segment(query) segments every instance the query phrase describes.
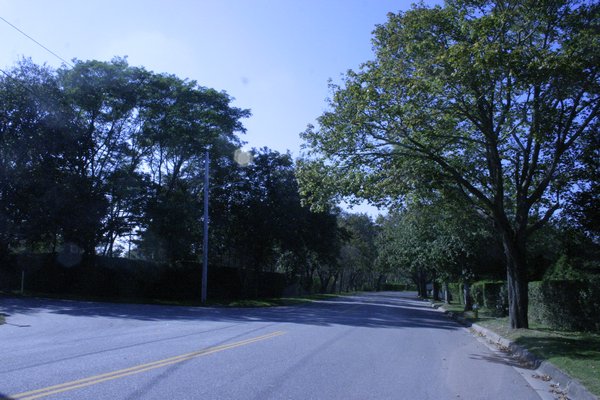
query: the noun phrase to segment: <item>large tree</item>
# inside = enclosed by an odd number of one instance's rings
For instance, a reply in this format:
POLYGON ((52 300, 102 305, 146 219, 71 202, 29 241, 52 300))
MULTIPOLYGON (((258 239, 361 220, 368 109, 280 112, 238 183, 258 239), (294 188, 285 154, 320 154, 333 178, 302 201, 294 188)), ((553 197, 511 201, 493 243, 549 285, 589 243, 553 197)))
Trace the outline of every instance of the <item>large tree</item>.
POLYGON ((200 241, 200 214, 199 193, 202 187, 203 152, 209 147, 216 164, 224 157, 232 158, 234 149, 242 144, 236 134, 245 132, 240 119, 249 116, 249 111, 230 106, 231 98, 226 94, 171 75, 152 73, 141 67, 130 67, 124 59, 116 58, 109 62, 91 61, 74 61, 74 65, 56 70, 24 60, 0 77, 0 255, 26 247, 33 251, 56 251, 62 244, 71 243, 90 255, 101 249, 104 254, 112 255, 116 243, 138 231, 144 231, 144 251, 154 257, 172 260, 187 258, 198 253, 196 244, 200 241))
POLYGON ((364 64, 359 71, 349 71, 342 86, 334 86, 329 110, 320 117, 318 127, 309 127, 303 136, 311 153, 301 165, 300 181, 304 196, 314 203, 330 201, 332 196, 353 196, 379 201, 402 196, 424 180, 434 187, 451 187, 460 191, 472 207, 492 220, 503 243, 509 292, 510 327, 528 328, 526 254, 528 236, 550 219, 577 182, 572 172, 587 141, 582 139, 595 135, 600 107, 599 73, 600 59, 600 3, 574 0, 552 1, 527 0, 523 1, 448 0, 443 7, 430 8, 420 5, 405 13, 391 14, 387 23, 376 28, 373 39, 375 59, 364 64))

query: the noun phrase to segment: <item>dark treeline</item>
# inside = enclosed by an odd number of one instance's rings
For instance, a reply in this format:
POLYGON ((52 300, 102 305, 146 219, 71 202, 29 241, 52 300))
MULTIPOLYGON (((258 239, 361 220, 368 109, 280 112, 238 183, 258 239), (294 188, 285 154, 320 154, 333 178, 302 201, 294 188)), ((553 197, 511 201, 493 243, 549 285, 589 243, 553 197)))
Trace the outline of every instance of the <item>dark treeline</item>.
MULTIPOLYGON (((34 260, 86 260, 93 265, 112 265, 106 260, 120 258, 137 260, 128 264, 117 260, 103 278, 110 286, 111 276, 145 275, 146 293, 195 292, 202 250, 204 151, 211 151, 209 270, 221 269, 220 277, 232 277, 231 270, 239 271, 236 278, 216 279, 223 288, 213 293, 234 293, 251 298, 267 292, 258 288, 268 280, 266 273, 281 273, 289 294, 386 288, 388 282, 415 285, 422 296, 427 294, 427 283, 433 282, 434 297, 445 283, 461 282, 467 285, 480 279, 505 280, 505 257, 501 241, 489 219, 470 208, 458 190, 434 190, 429 184, 417 185, 415 191, 386 216, 374 221, 367 216, 343 213, 334 208, 317 212, 301 205, 296 166, 290 154, 282 154, 267 148, 251 150, 251 163, 238 163, 234 155, 242 145, 243 121, 251 112, 232 106, 228 94, 200 86, 195 82, 130 66, 122 58, 108 62, 88 61, 55 70, 24 60, 0 80, 0 264, 11 264, 13 289, 22 264, 34 260), (158 274, 152 264, 173 269, 158 274)), ((527 281, 549 278, 584 279, 598 270, 598 146, 590 145, 580 159, 577 172, 588 187, 569 196, 560 215, 531 237, 527 263, 527 281)), ((35 275, 43 289, 44 276, 36 266, 35 275)), ((55 282, 59 292, 65 283, 55 282)), ((77 276, 95 276, 89 271, 77 276)), ((61 280, 55 273, 49 280, 61 280)))
MULTIPOLYGON (((299 291, 325 291, 359 289, 376 285, 382 279, 374 272, 373 223, 367 216, 342 215, 338 212, 313 212, 301 205, 291 154, 282 154, 265 148, 251 151, 253 160, 249 165, 239 165, 233 154, 244 144, 238 135, 245 133, 242 122, 251 112, 231 106, 232 99, 226 94, 171 75, 153 73, 142 68, 129 66, 125 59, 116 58, 110 62, 76 61, 73 66, 54 69, 23 60, 0 80, 0 258, 16 254, 78 254, 88 261, 90 256, 125 257, 172 265, 201 260, 204 153, 207 148, 211 154, 209 268, 230 267, 253 273, 253 283, 262 271, 285 273, 288 284, 297 286, 299 291)), ((245 291, 248 296, 258 293, 250 287, 245 291)))
MULTIPOLYGON (((471 308, 470 285, 478 281, 506 281, 505 258, 501 240, 496 233, 493 225, 485 217, 470 209, 456 194, 428 191, 410 200, 402 207, 378 221, 380 233, 377 238, 378 263, 387 266, 387 271, 392 271, 399 280, 413 283, 422 297, 432 296, 437 300, 450 300, 441 298, 444 293, 449 293, 448 283, 460 283, 467 292, 463 295, 466 310, 471 308)), ((589 202, 583 202, 574 199, 561 215, 532 236, 527 259, 527 278, 529 282, 566 280, 587 281, 600 278, 600 248, 597 219, 597 204, 589 202)))

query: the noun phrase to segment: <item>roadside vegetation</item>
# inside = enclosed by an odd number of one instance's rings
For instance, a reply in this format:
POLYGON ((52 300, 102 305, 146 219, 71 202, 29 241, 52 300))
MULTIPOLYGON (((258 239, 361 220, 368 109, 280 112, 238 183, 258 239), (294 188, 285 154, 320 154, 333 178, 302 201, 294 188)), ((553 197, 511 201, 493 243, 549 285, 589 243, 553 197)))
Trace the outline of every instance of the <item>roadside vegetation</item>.
MULTIPOLYGON (((328 300, 337 298, 341 296, 351 296, 357 292, 347 292, 331 294, 309 294, 300 296, 284 297, 262 298, 236 299, 211 299, 204 303, 198 300, 172 300, 116 297, 112 298, 103 296, 98 297, 86 295, 82 296, 65 294, 46 293, 36 292, 28 292, 22 293, 15 291, 13 292, 0 292, 0 295, 8 295, 18 297, 29 297, 66 300, 81 301, 88 301, 112 303, 142 304, 189 307, 220 307, 243 308, 258 308, 271 307, 290 306, 304 304, 320 300, 328 300)), ((0 321, 5 322, 5 315, 0 313, 0 321)))
POLYGON ((461 0, 430 8, 420 3, 407 12, 389 15, 387 22, 374 28, 374 59, 345 74, 341 84, 332 84, 327 110, 301 134, 305 151, 300 159, 266 148, 243 151, 244 121, 251 111, 234 107, 230 95, 178 77, 128 65, 127 59, 76 61, 56 69, 24 59, 0 76, 0 290, 100 299, 135 299, 177 304, 199 304, 202 258, 209 255, 208 296, 211 302, 237 306, 267 306, 305 301, 307 296, 416 286, 419 295, 456 304, 467 314, 479 305, 483 323, 508 325, 506 334, 573 371, 584 369, 558 349, 590 362, 585 373, 596 373, 598 352, 583 349, 583 343, 596 344, 600 326, 600 134, 600 3, 574 0, 501 2, 461 0), (366 201, 390 210, 378 218, 341 211, 340 200, 355 204, 366 201), (210 153, 208 254, 203 249, 205 152, 210 153))
POLYGON ((525 348, 542 359, 547 360, 560 369, 579 381, 591 392, 598 396, 600 395, 600 333, 563 330, 558 330, 538 322, 532 322, 530 329, 509 329, 506 317, 497 317, 495 310, 480 308, 476 319, 473 311, 465 311, 463 306, 459 304, 448 304, 441 302, 434 302, 436 306, 441 307, 459 317, 463 318, 470 323, 476 323, 525 348))

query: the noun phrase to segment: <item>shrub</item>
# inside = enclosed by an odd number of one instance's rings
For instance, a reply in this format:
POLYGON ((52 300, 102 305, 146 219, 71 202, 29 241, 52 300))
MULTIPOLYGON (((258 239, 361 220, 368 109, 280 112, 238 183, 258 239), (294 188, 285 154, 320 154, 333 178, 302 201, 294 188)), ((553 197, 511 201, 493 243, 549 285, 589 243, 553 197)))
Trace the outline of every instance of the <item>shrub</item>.
POLYGON ((470 292, 475 302, 491 311, 492 314, 499 317, 508 315, 508 300, 506 284, 504 281, 480 281, 472 284, 471 287, 470 292))
POLYGON ((571 259, 567 256, 563 254, 546 272, 543 279, 545 281, 566 281, 581 280, 585 279, 585 274, 575 268, 571 259))
POLYGON ((460 304, 464 304, 464 301, 462 293, 463 289, 463 284, 459 283, 449 283, 448 285, 448 289, 450 293, 451 301, 452 302, 460 304))
MULTIPOLYGON (((178 262, 171 265, 143 261, 96 256, 80 257, 77 262, 66 266, 54 252, 49 254, 23 254, 10 256, 7 262, 0 264, 0 277, 2 281, 1 290, 16 290, 20 288, 21 271, 25 271, 25 290, 31 292, 127 299, 137 298, 175 300, 199 300, 201 284, 201 265, 194 262, 178 262)), ((281 297, 286 284, 285 274, 263 272, 257 277, 250 271, 232 268, 211 266, 208 270, 208 298, 237 299, 244 297, 281 297)))
POLYGON ((383 291, 402 291, 406 290, 406 286, 405 284, 397 283, 386 283, 382 284, 381 289, 383 291))
POLYGON ((484 281, 479 281, 473 283, 470 288, 470 293, 474 303, 476 303, 481 306, 485 306, 484 303, 484 285, 487 283, 484 281))
POLYGON ((556 280, 529 282, 529 315, 531 320, 545 325, 552 329, 563 330, 600 331, 600 294, 600 278, 592 278, 586 281, 582 280, 556 280))

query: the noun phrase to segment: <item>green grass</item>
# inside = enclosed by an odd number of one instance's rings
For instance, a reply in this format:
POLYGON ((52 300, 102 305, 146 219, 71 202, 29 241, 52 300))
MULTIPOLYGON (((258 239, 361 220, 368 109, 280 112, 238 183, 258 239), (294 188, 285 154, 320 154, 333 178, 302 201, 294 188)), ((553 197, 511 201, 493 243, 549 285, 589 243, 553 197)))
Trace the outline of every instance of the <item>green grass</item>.
POLYGON ((246 308, 287 306, 301 304, 317 300, 324 300, 352 294, 351 292, 347 292, 339 294, 316 294, 294 297, 252 299, 238 300, 216 299, 208 299, 205 305, 197 300, 174 300, 152 299, 128 298, 116 298, 59 294, 37 293, 26 293, 22 295, 18 292, 9 293, 14 296, 36 297, 80 301, 92 301, 114 303, 141 304, 147 304, 198 307, 205 306, 210 307, 231 307, 246 308))
POLYGON ((233 301, 216 301, 212 305, 230 307, 271 307, 297 305, 302 304, 316 300, 325 300, 334 298, 345 295, 349 295, 351 293, 344 293, 340 294, 317 294, 295 297, 272 298, 260 299, 237 300, 233 301))
POLYGON ((435 305, 441 305, 447 310, 462 316, 470 322, 474 322, 527 349, 539 357, 549 361, 557 367, 582 383, 588 390, 600 397, 600 333, 594 333, 570 331, 556 331, 542 325, 530 322, 530 329, 510 329, 508 318, 497 318, 492 316, 488 310, 483 309, 479 311, 479 319, 475 319, 472 312, 464 312, 462 305, 437 303, 435 305))

